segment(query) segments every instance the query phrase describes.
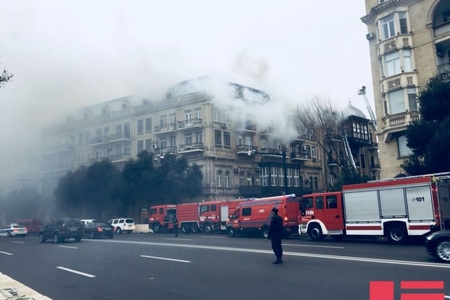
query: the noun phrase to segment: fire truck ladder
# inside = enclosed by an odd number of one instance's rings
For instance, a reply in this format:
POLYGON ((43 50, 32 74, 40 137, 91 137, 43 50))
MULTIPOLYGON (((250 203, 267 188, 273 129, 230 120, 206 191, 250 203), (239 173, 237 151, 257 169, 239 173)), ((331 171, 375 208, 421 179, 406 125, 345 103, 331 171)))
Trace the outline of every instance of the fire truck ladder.
POLYGON ((362 88, 358 90, 358 95, 362 95, 364 98, 366 106, 370 116, 371 122, 371 124, 376 132, 377 132, 377 124, 375 115, 372 109, 366 96, 366 87, 364 86, 362 86, 362 88))
POLYGON ((345 152, 347 156, 351 166, 352 166, 355 171, 357 171, 357 169, 352 153, 350 146, 348 141, 346 132, 343 132, 343 141, 345 152))

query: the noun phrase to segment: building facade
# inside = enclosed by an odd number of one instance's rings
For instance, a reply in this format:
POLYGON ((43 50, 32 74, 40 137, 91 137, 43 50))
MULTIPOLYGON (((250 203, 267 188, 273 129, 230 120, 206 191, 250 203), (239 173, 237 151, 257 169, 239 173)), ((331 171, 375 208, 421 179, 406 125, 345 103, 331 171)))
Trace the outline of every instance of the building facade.
MULTIPOLYGON (((167 155, 184 156, 190 164, 197 163, 203 174, 203 191, 198 200, 248 198, 278 195, 285 193, 301 195, 308 192, 324 190, 337 179, 338 174, 336 157, 318 145, 317 138, 306 132, 300 133, 288 140, 283 135, 277 136, 273 123, 249 118, 244 109, 233 109, 233 105, 242 108, 242 102, 252 108, 263 107, 272 100, 265 92, 234 83, 223 83, 217 93, 205 89, 202 85, 210 81, 210 77, 201 77, 197 80, 181 82, 168 90, 165 99, 154 101, 125 97, 86 107, 75 112, 63 122, 42 129, 43 148, 40 173, 43 194, 51 194, 59 179, 68 172, 106 158, 120 167, 130 158, 134 158, 143 150, 153 153, 156 164, 167 155)), ((353 106, 348 109, 350 142, 360 172, 378 178, 379 165, 376 147, 365 116, 353 106), (365 142, 357 145, 358 139, 365 142)), ((336 145, 343 154, 342 139, 327 141, 336 145)))
POLYGON ((407 145, 405 131, 410 122, 418 118, 419 114, 416 96, 422 87, 426 86, 430 78, 440 73, 449 71, 450 65, 450 2, 443 0, 366 0, 366 14, 361 20, 367 25, 368 31, 366 37, 369 42, 375 104, 378 127, 377 135, 379 140, 380 160, 382 167, 381 178, 393 177, 404 172, 400 166, 403 161, 411 152, 407 145))

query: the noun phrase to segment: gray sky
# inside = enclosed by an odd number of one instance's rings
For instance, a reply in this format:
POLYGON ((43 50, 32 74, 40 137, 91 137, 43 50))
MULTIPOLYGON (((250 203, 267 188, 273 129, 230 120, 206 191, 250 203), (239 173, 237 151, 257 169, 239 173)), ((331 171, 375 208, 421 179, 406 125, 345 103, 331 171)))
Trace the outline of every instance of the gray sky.
POLYGON ((39 133, 39 128, 48 124, 59 115, 72 109, 132 94, 144 95, 155 100, 160 99, 167 87, 180 81, 206 75, 246 85, 266 91, 279 103, 300 103, 314 96, 328 98, 340 108, 345 107, 349 100, 369 117, 363 98, 357 95, 357 89, 365 85, 373 108, 370 64, 368 42, 365 38, 366 26, 359 19, 365 14, 364 1, 358 0, 337 1, 333 0, 311 1, 290 0, 282 1, 248 0, 232 1, 125 1, 68 1, 28 1, 0 1, 0 70, 6 69, 15 75, 0 93, 0 165, 10 158, 4 153, 25 151, 39 133))

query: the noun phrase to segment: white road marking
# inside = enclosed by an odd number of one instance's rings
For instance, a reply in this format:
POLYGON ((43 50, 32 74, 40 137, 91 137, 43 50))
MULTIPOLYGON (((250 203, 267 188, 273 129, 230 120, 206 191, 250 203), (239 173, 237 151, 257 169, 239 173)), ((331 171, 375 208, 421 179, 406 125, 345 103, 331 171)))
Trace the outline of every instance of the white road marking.
POLYGON ((0 253, 7 255, 14 255, 12 253, 4 252, 5 251, 0 251, 0 253))
POLYGON ((57 246, 63 248, 75 249, 79 249, 79 247, 69 246, 63 246, 59 245, 61 246, 57 246))
POLYGON ((192 241, 192 239, 186 239, 174 237, 172 238, 166 238, 164 239, 171 240, 181 240, 188 241, 192 241))
POLYGON ((151 258, 153 259, 164 260, 178 262, 187 263, 191 263, 191 261, 175 259, 160 257, 150 256, 144 255, 140 255, 141 257, 146 258, 151 258))
POLYGON ((17 243, 22 244, 25 242, 21 241, 11 241, 11 243, 17 243))
POLYGON ((91 278, 93 278, 97 276, 86 273, 82 272, 67 268, 59 266, 57 268, 62 270, 74 273, 80 275, 85 276, 91 278))
MULTIPOLYGON (((306 257, 325 259, 355 261, 369 263, 379 263, 401 265, 417 266, 422 267, 439 268, 450 269, 450 264, 418 262, 414 261, 394 260, 387 259, 369 258, 362 257, 342 256, 333 255, 317 254, 302 252, 288 252, 284 251, 283 255, 287 256, 306 257)), ((265 250, 246 248, 221 247, 217 246, 192 245, 186 244, 174 244, 168 243, 148 242, 108 240, 95 240, 95 242, 118 243, 138 244, 145 245, 165 246, 174 247, 186 248, 205 249, 227 251, 255 253, 269 254, 273 255, 273 250, 265 250)))
POLYGON ((343 249, 346 247, 332 246, 323 246, 311 245, 295 244, 287 244, 283 243, 282 246, 286 246, 303 247, 320 248, 326 248, 339 249, 343 249))
POLYGON ((203 235, 199 237, 204 238, 211 238, 222 239, 227 238, 228 240, 228 237, 224 236, 205 236, 203 235))
POLYGON ((450 299, 450 296, 444 295, 445 300, 446 299, 450 299))

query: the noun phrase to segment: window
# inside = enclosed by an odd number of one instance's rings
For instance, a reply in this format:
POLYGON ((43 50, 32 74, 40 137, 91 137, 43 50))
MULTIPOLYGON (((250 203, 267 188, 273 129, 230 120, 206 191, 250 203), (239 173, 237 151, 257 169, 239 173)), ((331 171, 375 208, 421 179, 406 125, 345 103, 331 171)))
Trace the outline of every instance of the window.
POLYGON ((215 145, 219 145, 223 144, 221 142, 221 131, 217 130, 215 130, 215 145))
POLYGON ((388 54, 385 56, 386 66, 386 75, 387 77, 402 73, 401 72, 401 70, 399 56, 399 52, 395 52, 393 53, 388 54))
POLYGON ((215 122, 220 122, 220 114, 218 110, 216 109, 214 109, 213 113, 213 117, 215 122))
POLYGON ((223 173, 220 169, 217 173, 217 187, 221 187, 222 185, 222 179, 223 173))
POLYGON ((299 169, 292 169, 293 173, 293 186, 296 187, 300 187, 300 180, 299 173, 299 169))
POLYGON ((195 133, 196 138, 196 142, 197 144, 201 144, 202 142, 202 133, 203 132, 199 131, 195 133))
POLYGON ((319 196, 315 198, 315 208, 319 210, 320 209, 324 209, 324 203, 323 196, 319 196))
POLYGON ((231 172, 227 171, 226 170, 224 179, 225 183, 225 187, 230 187, 230 173, 231 172))
POLYGON ((186 133, 185 136, 185 145, 192 145, 192 134, 190 133, 186 133))
POLYGON ((328 209, 332 209, 337 208, 337 197, 334 195, 330 195, 332 196, 327 196, 326 199, 326 204, 328 209))
POLYGON ((251 207, 247 207, 249 208, 243 208, 242 211, 242 216, 249 216, 253 215, 251 213, 251 207))
POLYGON ((191 110, 188 110, 184 112, 184 119, 186 122, 184 123, 189 124, 191 123, 191 116, 192 118, 191 110))
POLYGON ((159 122, 160 126, 160 130, 161 129, 165 128, 166 124, 166 115, 161 115, 160 118, 159 122))
POLYGON ((145 121, 145 131, 147 132, 151 132, 152 130, 152 118, 146 118, 145 121))
POLYGON ((176 123, 176 116, 174 113, 169 115, 169 120, 170 124, 168 125, 172 126, 169 128, 174 129, 174 127, 176 123))
POLYGON ((208 205, 202 205, 200 208, 200 213, 202 213, 210 211, 210 206, 208 205))
POLYGON ((404 71, 407 72, 411 72, 413 71, 411 55, 411 51, 409 49, 405 49, 404 51, 403 49, 403 55, 404 71))
POLYGON ((145 149, 149 152, 153 151, 152 150, 152 141, 151 139, 147 139, 145 142, 145 149))
POLYGON ((224 146, 230 147, 231 145, 231 143, 230 132, 224 132, 224 146))
POLYGON ((164 213, 164 209, 163 208, 159 208, 159 214, 163 214, 164 213))
POLYGON ((121 137, 122 131, 122 124, 117 124, 116 127, 116 134, 120 137, 121 137))
POLYGON ((278 168, 276 167, 271 167, 271 186, 278 186, 278 178, 277 174, 278 168))
POLYGON ((143 144, 144 146, 143 141, 138 141, 137 144, 137 149, 138 153, 139 153, 144 150, 143 146, 143 144))
POLYGON ((161 138, 160 143, 160 149, 163 150, 167 149, 167 142, 166 138, 161 138))
POLYGON ((404 12, 399 12, 399 17, 400 29, 400 33, 402 34, 406 34, 408 33, 408 29, 407 22, 406 13, 404 12))
POLYGON ((238 138, 238 146, 239 148, 243 148, 244 144, 243 139, 243 137, 239 135, 238 138))
POLYGON ((261 182, 261 186, 268 186, 269 169, 269 167, 262 167, 261 170, 261 174, 260 178, 261 182))
POLYGON ((389 104, 390 114, 396 114, 405 112, 404 94, 403 89, 395 91, 389 93, 389 104))
POLYGON ((142 119, 140 120, 138 120, 138 129, 137 127, 138 131, 138 134, 143 134, 144 128, 144 124, 142 119))
POLYGON ((195 118, 197 119, 201 119, 201 108, 196 108, 195 111, 195 118))
POLYGON ((279 167, 277 171, 278 175, 278 182, 279 186, 284 186, 284 171, 282 167, 279 167))
POLYGON ((96 137, 98 138, 102 136, 102 128, 101 130, 100 128, 96 130, 96 137))
POLYGON ((311 157, 313 158, 317 158, 317 150, 316 146, 311 146, 311 157))
POLYGON ((409 111, 418 111, 417 105, 416 92, 415 88, 409 88, 407 89, 408 93, 409 111))
POLYGON ((171 136, 170 139, 170 149, 176 149, 176 136, 171 136))
POLYGON ((218 205, 215 204, 211 205, 211 211, 217 211, 217 206, 218 205))
POLYGON ((398 152, 400 157, 405 157, 411 155, 412 153, 411 149, 407 147, 407 140, 406 135, 401 135, 403 136, 398 137, 397 141, 398 147, 398 152))
POLYGON ((392 14, 382 19, 381 18, 381 23, 383 35, 383 39, 387 39, 392 37, 396 35, 395 29, 394 18, 394 14, 392 14))

